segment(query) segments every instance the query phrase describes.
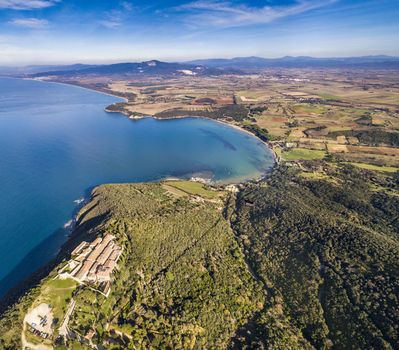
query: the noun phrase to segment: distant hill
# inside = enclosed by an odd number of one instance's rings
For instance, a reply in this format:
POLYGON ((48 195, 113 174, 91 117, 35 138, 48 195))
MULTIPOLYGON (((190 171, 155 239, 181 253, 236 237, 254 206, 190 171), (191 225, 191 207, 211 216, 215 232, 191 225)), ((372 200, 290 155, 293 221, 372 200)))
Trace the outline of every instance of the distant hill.
POLYGON ((229 59, 222 58, 204 59, 182 62, 164 62, 156 60, 152 60, 143 62, 130 62, 110 64, 95 65, 85 64, 61 65, 34 65, 22 67, 0 67, 0 75, 5 75, 39 77, 46 76, 73 77, 85 75, 199 75, 244 74, 244 70, 249 70, 271 68, 342 68, 381 69, 399 69, 399 57, 380 55, 378 56, 346 57, 326 58, 318 58, 306 56, 287 56, 279 58, 265 58, 253 56, 247 57, 237 57, 229 59))
POLYGON ((31 75, 35 77, 45 76, 49 75, 56 76, 96 75, 194 75, 216 75, 236 73, 240 73, 236 69, 228 67, 219 68, 215 67, 204 67, 206 66, 187 63, 175 63, 163 62, 156 60, 152 60, 138 63, 121 63, 105 65, 100 65, 84 67, 74 66, 69 66, 64 69, 54 70, 43 70, 39 72, 31 75))
POLYGON ((287 56, 280 58, 265 58, 253 56, 249 57, 238 57, 230 59, 206 59, 190 61, 185 63, 203 65, 209 67, 218 67, 244 69, 269 68, 363 68, 386 69, 399 69, 399 57, 381 55, 379 56, 347 57, 337 58, 317 58, 305 56, 296 56, 298 57, 287 56))

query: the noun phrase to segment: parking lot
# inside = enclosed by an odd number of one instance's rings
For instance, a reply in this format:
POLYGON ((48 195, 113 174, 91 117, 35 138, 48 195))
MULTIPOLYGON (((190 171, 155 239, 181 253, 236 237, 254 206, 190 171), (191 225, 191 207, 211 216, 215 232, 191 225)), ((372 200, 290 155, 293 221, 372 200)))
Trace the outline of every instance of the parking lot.
POLYGON ((46 338, 51 335, 53 331, 51 326, 53 322, 53 316, 51 308, 49 304, 42 303, 31 311, 25 316, 25 321, 28 325, 28 329, 32 331, 32 330, 36 330, 38 332, 31 332, 44 338, 46 338))

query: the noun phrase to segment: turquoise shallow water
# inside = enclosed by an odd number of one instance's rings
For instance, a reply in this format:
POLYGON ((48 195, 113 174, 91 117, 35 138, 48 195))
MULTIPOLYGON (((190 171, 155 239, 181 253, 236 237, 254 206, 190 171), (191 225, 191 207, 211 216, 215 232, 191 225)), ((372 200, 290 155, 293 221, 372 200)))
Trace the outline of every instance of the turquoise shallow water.
POLYGON ((223 124, 204 119, 192 118, 158 121, 151 118, 134 121, 118 114, 110 114, 103 111, 104 107, 120 99, 77 87, 65 85, 17 79, 0 78, 0 181, 1 185, 0 206, 0 296, 54 257, 67 236, 67 231, 62 227, 70 219, 77 205, 74 201, 80 198, 94 186, 104 183, 155 181, 169 176, 188 177, 195 173, 206 174, 216 181, 226 181, 259 176, 274 164, 272 153, 258 139, 223 124))

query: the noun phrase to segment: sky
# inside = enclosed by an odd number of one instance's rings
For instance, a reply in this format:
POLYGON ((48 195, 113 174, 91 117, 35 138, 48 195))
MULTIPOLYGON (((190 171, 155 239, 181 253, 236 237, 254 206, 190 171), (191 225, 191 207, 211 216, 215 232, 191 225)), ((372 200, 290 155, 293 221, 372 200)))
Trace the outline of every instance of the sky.
POLYGON ((382 54, 399 56, 399 0, 175 0, 0 0, 0 65, 57 64, 82 63, 106 63, 158 59, 168 61, 180 61, 204 58, 225 58, 241 56, 280 57, 285 56, 305 56, 324 57, 378 55, 382 54))

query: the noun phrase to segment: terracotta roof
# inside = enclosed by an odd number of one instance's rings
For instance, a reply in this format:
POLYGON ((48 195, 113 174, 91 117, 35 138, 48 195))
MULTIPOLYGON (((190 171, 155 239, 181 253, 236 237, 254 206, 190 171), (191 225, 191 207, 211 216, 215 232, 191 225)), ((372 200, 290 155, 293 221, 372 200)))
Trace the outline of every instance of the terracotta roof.
POLYGON ((97 269, 97 277, 101 279, 109 279, 112 272, 113 271, 109 268, 102 266, 97 269))
POLYGON ((100 242, 101 244, 102 239, 101 237, 97 237, 95 240, 90 243, 90 246, 95 246, 99 244, 100 242))
POLYGON ((109 243, 98 258, 98 262, 101 264, 104 264, 109 257, 113 252, 114 247, 113 247, 111 243, 109 243))
POLYGON ((91 253, 87 256, 87 260, 94 261, 96 261, 99 255, 101 254, 105 247, 102 242, 100 244, 95 247, 91 253))
POLYGON ((71 273, 74 277, 75 276, 81 268, 83 266, 79 264, 79 265, 74 268, 71 273))
POLYGON ((72 251, 72 253, 70 254, 74 255, 78 255, 81 251, 83 248, 87 246, 87 242, 83 241, 72 251))
POLYGON ((115 249, 109 257, 109 260, 112 260, 117 261, 121 253, 121 250, 119 249, 115 249))
POLYGON ((87 258, 83 255, 79 255, 75 260, 79 262, 82 262, 87 258))
POLYGON ((93 262, 91 261, 86 260, 82 265, 82 266, 76 275, 76 278, 80 279, 84 279, 87 275, 89 271, 93 264, 93 262))
POLYGON ((114 236, 110 234, 106 234, 103 239, 103 241, 108 243, 109 242, 115 238, 114 236))
POLYGON ((116 264, 117 263, 113 260, 107 260, 104 266, 107 268, 111 269, 112 271, 115 268, 116 264))
POLYGON ((110 291, 111 285, 110 281, 108 281, 104 283, 102 287, 102 292, 107 295, 108 295, 109 291, 110 291))

